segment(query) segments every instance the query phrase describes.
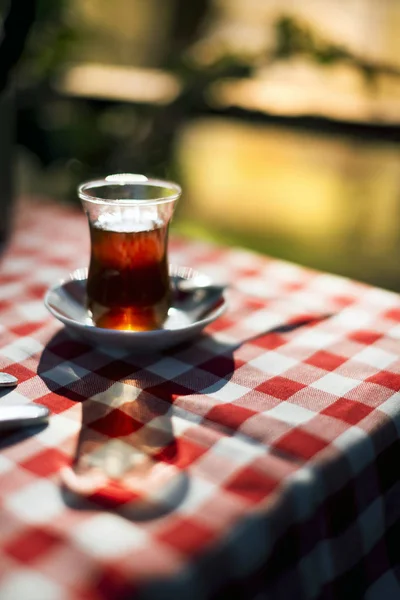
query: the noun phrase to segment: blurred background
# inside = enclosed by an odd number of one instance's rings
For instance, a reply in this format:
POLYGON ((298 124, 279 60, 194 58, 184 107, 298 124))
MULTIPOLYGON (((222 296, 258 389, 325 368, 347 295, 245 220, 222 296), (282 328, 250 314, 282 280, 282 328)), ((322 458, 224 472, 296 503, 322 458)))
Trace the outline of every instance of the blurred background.
MULTIPOLYGON (((11 109, 15 112, 14 194, 49 196, 63 202, 76 203, 75 185, 82 180, 114 172, 135 172, 176 179, 185 189, 173 227, 181 233, 250 249, 400 291, 400 4, 399 0, 151 0, 28 0, 23 4, 24 10, 32 2, 35 8, 21 55, 1 95, 12 94, 11 109)), ((3 105, 3 133, 11 121, 3 105)), ((2 2, 3 26, 11 2, 2 2)))

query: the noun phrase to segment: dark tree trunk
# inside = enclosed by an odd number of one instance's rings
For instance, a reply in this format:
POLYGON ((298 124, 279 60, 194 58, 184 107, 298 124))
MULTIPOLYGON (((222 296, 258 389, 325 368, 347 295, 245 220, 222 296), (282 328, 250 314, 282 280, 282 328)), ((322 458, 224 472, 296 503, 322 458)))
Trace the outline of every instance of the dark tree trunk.
POLYGON ((172 52, 175 56, 190 45, 195 40, 200 28, 212 5, 212 0, 176 0, 175 5, 175 13, 174 24, 172 30, 172 52))

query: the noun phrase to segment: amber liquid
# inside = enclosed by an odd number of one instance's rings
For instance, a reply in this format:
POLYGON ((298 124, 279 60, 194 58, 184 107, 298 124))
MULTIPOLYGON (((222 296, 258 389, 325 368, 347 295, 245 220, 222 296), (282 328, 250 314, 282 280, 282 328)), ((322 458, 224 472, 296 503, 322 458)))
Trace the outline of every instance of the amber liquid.
POLYGON ((99 327, 113 329, 143 331, 159 328, 166 319, 170 301, 170 292, 167 257, 167 246, 168 226, 153 224, 124 223, 120 226, 113 224, 113 231, 106 225, 90 224, 91 244, 91 257, 87 285, 87 303, 95 324, 99 327))

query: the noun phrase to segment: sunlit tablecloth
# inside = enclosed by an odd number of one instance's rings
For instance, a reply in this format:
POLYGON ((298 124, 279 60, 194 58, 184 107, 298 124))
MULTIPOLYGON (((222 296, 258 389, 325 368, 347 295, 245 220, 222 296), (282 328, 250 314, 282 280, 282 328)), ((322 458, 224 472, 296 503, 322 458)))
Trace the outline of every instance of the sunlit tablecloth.
POLYGON ((207 598, 347 598, 400 598, 399 572, 400 538, 399 434, 400 422, 400 297, 391 293, 240 250, 216 247, 171 236, 170 262, 199 268, 219 280, 231 281, 228 311, 193 342, 153 355, 92 347, 68 335, 42 304, 47 287, 73 269, 87 264, 89 243, 85 218, 75 209, 27 199, 18 207, 15 234, 0 263, 0 368, 18 377, 20 383, 14 391, 2 391, 1 404, 33 401, 47 405, 52 413, 48 427, 0 435, 0 600, 81 600, 144 598, 201 600, 207 598), (108 480, 85 480, 85 474, 105 472, 108 480))

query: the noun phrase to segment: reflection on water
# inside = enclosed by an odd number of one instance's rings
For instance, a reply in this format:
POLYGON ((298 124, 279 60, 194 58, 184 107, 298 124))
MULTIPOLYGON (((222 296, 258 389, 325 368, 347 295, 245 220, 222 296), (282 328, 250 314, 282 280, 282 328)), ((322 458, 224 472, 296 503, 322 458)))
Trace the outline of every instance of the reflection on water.
POLYGON ((310 132, 258 123, 247 123, 225 118, 209 118, 195 121, 185 127, 178 144, 178 161, 183 174, 182 183, 185 190, 185 202, 181 205, 180 226, 183 231, 209 237, 211 233, 218 239, 245 246, 299 263, 400 290, 400 230, 398 225, 400 208, 400 148, 398 144, 354 137, 310 132))

